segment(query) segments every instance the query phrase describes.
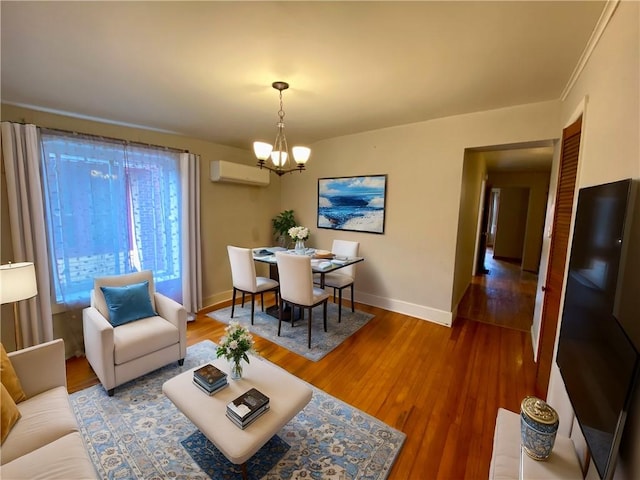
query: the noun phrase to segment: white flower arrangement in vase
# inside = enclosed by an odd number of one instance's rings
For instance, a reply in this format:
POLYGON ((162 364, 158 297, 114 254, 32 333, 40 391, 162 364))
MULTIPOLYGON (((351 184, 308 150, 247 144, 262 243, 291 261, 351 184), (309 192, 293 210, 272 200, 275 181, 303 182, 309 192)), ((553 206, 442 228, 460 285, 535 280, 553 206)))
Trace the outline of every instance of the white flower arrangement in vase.
POLYGON ((243 360, 249 363, 248 353, 256 354, 254 347, 254 341, 252 336, 246 327, 240 325, 238 321, 231 320, 225 330, 225 335, 220 339, 220 343, 216 352, 218 357, 225 357, 231 364, 231 378, 241 378, 242 374, 242 368, 241 361, 243 360))
POLYGON ((288 231, 289 236, 296 242, 295 247, 296 252, 301 253, 306 253, 306 248, 304 242, 306 240, 309 238, 309 230, 307 227, 299 226, 294 226, 296 227, 291 227, 288 231))

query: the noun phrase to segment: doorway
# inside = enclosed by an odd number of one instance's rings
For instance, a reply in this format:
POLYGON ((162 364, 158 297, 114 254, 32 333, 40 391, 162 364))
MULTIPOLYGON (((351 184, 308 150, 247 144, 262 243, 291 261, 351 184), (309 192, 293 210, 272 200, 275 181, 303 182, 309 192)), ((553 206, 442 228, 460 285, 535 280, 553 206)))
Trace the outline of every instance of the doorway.
MULTIPOLYGON (((474 180, 483 186, 478 189, 477 198, 482 199, 475 206, 477 229, 472 277, 467 277, 466 287, 460 294, 457 310, 459 316, 516 329, 530 331, 533 324, 537 281, 540 262, 549 194, 549 188, 555 145, 553 140, 522 144, 468 149, 465 153, 465 167, 463 171, 463 186, 468 189, 474 180)), ((459 238, 460 242, 470 229, 459 228, 459 238)), ((464 213, 461 219, 470 218, 470 214, 464 213)), ((471 197, 467 191, 465 199, 471 197)), ((464 260, 462 255, 457 259, 464 260)), ((459 273, 464 274, 461 267, 459 273)))
POLYGON ((552 365, 554 361, 553 355, 561 305, 562 289, 569 242, 569 236, 577 177, 578 164, 582 129, 582 114, 575 122, 563 129, 562 146, 560 157, 560 166, 558 178, 547 274, 542 289, 544 293, 538 340, 536 383, 536 393, 541 399, 546 399, 552 365))

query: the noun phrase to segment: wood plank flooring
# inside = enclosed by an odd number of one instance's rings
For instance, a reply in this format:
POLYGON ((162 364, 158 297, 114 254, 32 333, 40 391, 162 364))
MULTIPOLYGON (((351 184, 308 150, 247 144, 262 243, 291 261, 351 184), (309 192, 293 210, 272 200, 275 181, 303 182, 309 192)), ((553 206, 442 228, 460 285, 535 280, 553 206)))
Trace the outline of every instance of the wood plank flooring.
POLYGON ((458 310, 458 316, 479 321, 530 332, 533 316, 538 277, 535 273, 528 272, 521 270, 520 265, 507 261, 500 260, 493 257, 493 250, 488 248, 485 258, 485 266, 490 272, 486 275, 476 275, 473 279, 458 310))
MULTIPOLYGON (((532 394, 535 376, 530 333, 461 317, 457 318, 451 329, 411 317, 364 305, 357 305, 358 309, 373 313, 375 318, 320 361, 313 362, 261 338, 256 338, 256 347, 265 358, 332 395, 374 416, 405 433, 407 439, 390 475, 391 480, 410 479, 487 479, 497 410, 501 406, 517 412, 523 397, 532 394)), ((224 324, 208 318, 203 311, 194 322, 189 323, 187 335, 189 346, 204 339, 218 340, 223 334, 224 324)), ((98 382, 85 358, 74 358, 67 361, 68 390, 73 392, 98 382)), ((528 307, 514 310, 514 315, 521 315, 528 307)), ((529 302, 528 296, 522 295, 523 302, 529 302)))

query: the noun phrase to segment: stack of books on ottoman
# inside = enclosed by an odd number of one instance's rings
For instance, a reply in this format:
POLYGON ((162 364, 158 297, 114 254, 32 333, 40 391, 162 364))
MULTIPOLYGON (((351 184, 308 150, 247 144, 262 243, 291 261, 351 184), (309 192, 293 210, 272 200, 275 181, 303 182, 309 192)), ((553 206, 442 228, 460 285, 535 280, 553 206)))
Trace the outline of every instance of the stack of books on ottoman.
POLYGON ((252 423, 269 409, 269 398, 254 387, 238 397, 227 405, 226 416, 239 428, 244 429, 252 423))
POLYGON ((227 375, 212 364, 207 364, 195 370, 193 374, 193 383, 210 396, 212 395, 228 385, 227 379, 227 375))

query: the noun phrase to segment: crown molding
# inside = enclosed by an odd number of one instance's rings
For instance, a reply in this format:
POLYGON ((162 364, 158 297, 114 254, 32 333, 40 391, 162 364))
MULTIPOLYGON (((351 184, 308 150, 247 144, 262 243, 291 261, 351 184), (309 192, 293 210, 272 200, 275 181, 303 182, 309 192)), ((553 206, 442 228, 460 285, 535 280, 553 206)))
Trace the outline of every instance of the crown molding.
POLYGON ((621 0, 608 0, 595 27, 575 68, 568 82, 560 96, 560 100, 564 101, 566 99, 577 80, 584 69, 592 53, 603 34, 620 1, 621 0))

